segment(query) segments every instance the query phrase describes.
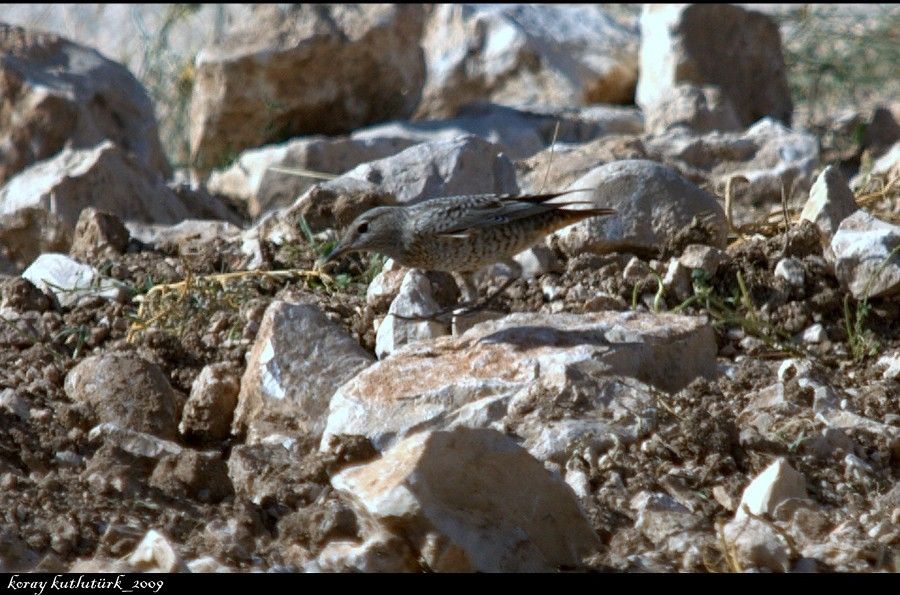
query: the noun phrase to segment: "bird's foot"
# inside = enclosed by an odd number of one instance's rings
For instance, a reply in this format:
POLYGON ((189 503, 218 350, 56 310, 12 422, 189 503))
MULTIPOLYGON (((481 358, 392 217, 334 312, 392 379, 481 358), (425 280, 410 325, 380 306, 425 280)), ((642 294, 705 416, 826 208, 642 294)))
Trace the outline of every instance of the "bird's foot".
POLYGON ((481 309, 483 305, 476 302, 463 302, 451 308, 446 308, 427 315, 404 315, 391 313, 387 314, 402 320, 417 321, 434 321, 446 324, 450 323, 454 317, 464 315, 481 309))
POLYGON ((516 279, 514 277, 509 279, 497 290, 481 301, 471 301, 458 304, 452 308, 444 309, 428 315, 415 315, 411 316, 389 313, 399 319, 414 321, 435 321, 445 324, 449 324, 456 317, 469 315, 483 310, 493 303, 516 279))

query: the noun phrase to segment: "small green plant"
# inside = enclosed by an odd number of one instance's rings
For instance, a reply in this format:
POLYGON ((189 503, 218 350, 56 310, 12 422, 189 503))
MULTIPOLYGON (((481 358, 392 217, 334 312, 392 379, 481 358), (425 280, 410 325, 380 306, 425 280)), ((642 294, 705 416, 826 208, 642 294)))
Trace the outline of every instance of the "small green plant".
POLYGON ((870 307, 866 298, 858 301, 855 309, 850 306, 851 294, 846 294, 843 303, 845 326, 848 338, 847 340, 851 355, 855 361, 861 361, 878 353, 881 347, 880 343, 870 329, 866 328, 866 320, 870 312, 870 307))
POLYGON ((319 271, 292 269, 271 271, 259 270, 234 272, 200 276, 188 276, 185 280, 173 283, 156 285, 139 297, 140 303, 137 312, 130 315, 131 323, 126 338, 131 343, 142 333, 152 328, 180 338, 192 328, 204 328, 213 312, 220 311, 236 312, 246 302, 259 295, 258 287, 260 283, 282 282, 288 280, 303 280, 309 286, 314 280, 327 286, 337 283, 328 275, 319 271))
MULTIPOLYGON (((332 277, 334 284, 338 289, 345 290, 353 284, 361 285, 360 291, 364 292, 367 287, 382 269, 386 259, 382 254, 374 253, 369 253, 361 270, 358 274, 338 273, 332 277)), ((305 218, 301 216, 297 222, 307 242, 320 259, 328 255, 332 250, 335 244, 335 240, 325 241, 318 241, 313 234, 305 218)))
POLYGON ((900 244, 891 251, 867 281, 862 293, 863 297, 857 303, 855 308, 851 308, 850 304, 851 298, 850 294, 845 295, 843 303, 845 328, 848 336, 847 340, 851 355, 855 361, 861 361, 869 357, 874 357, 880 353, 882 346, 874 332, 866 327, 866 322, 872 310, 868 300, 872 287, 894 257, 900 253, 900 244))
POLYGON ((138 9, 132 14, 142 41, 143 52, 137 76, 147 90, 157 108, 157 118, 160 124, 160 135, 166 154, 177 168, 188 164, 190 150, 188 137, 189 125, 189 107, 194 81, 194 55, 179 55, 170 39, 171 31, 179 24, 189 19, 203 7, 199 4, 171 4, 166 8, 160 26, 152 28, 145 27, 138 9))
POLYGON ((716 294, 710 282, 709 274, 701 269, 693 269, 692 278, 694 295, 672 309, 672 312, 680 312, 691 306, 695 306, 708 313, 716 327, 739 327, 748 335, 759 339, 772 348, 793 353, 800 353, 800 348, 790 343, 790 333, 769 323, 759 316, 742 274, 738 271, 736 275, 736 288, 732 295, 724 298, 716 294))
POLYGON ((320 258, 323 258, 329 254, 333 248, 334 242, 327 241, 325 242, 319 242, 315 237, 309 225, 304 216, 301 215, 298 221, 298 225, 305 238, 308 245, 313 248, 314 252, 319 255, 320 258))
POLYGON ((77 359, 86 345, 90 335, 90 328, 82 324, 80 325, 68 326, 64 327, 59 331, 53 335, 52 339, 54 343, 63 339, 64 344, 74 347, 72 354, 73 358, 77 359))

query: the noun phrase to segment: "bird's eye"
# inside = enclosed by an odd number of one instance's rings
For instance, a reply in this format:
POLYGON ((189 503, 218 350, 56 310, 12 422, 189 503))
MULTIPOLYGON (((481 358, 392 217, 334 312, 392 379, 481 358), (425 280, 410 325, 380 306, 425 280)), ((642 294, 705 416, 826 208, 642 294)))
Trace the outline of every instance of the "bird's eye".
POLYGON ((367 232, 368 230, 368 222, 364 222, 359 225, 357 230, 359 234, 363 234, 367 232))

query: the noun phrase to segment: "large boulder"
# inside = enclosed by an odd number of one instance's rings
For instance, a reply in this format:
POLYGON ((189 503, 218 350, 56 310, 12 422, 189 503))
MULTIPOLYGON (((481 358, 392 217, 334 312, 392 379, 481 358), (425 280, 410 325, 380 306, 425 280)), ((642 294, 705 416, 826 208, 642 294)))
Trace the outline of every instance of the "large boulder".
POLYGON ((643 117, 637 108, 624 106, 597 105, 575 108, 569 107, 551 108, 535 106, 516 108, 485 102, 477 102, 462 108, 453 118, 413 121, 397 121, 375 125, 352 133, 352 138, 360 140, 386 140, 414 142, 449 140, 467 134, 476 135, 497 145, 511 159, 523 159, 549 146, 555 139, 558 144, 586 142, 609 134, 638 134, 643 132, 643 117))
POLYGON ((488 193, 504 194, 518 191, 513 164, 499 147, 476 136, 464 135, 447 140, 419 144, 391 157, 363 164, 347 173, 346 177, 371 183, 388 192, 401 204, 411 204, 432 198, 457 195, 488 193))
POLYGON ((610 162, 631 159, 647 159, 647 154, 643 144, 639 138, 628 134, 612 134, 584 144, 560 144, 546 149, 526 159, 515 161, 519 186, 523 192, 536 193, 566 188, 579 178, 599 166, 610 162))
POLYGON ((291 140, 284 143, 246 150, 231 166, 211 173, 207 186, 210 191, 237 199, 247 204, 249 214, 254 217, 275 209, 288 206, 309 188, 318 182, 318 178, 289 172, 284 170, 309 170, 316 173, 341 175, 361 164, 391 156, 415 144, 419 141, 393 137, 387 138, 356 139, 351 137, 335 137, 314 136, 291 140))
POLYGON ((687 84, 679 84, 673 88, 664 96, 658 98, 644 108, 646 119, 646 130, 655 133, 681 127, 699 134, 713 131, 738 131, 743 128, 729 99, 723 96, 717 86, 698 86, 687 84))
POLYGON ((271 303, 264 314, 255 342, 248 356, 248 364, 243 376, 232 428, 236 433, 247 431, 251 443, 264 438, 270 430, 285 433, 304 433, 319 436, 325 425, 329 401, 335 389, 372 363, 373 359, 345 330, 327 318, 323 312, 313 305, 291 303, 278 300, 271 303))
POLYGON ((41 208, 55 215, 69 231, 73 231, 83 208, 92 207, 123 219, 157 223, 175 223, 191 217, 208 216, 225 219, 235 218, 219 201, 213 199, 206 202, 194 201, 180 197, 167 186, 159 175, 147 169, 136 157, 111 141, 105 141, 96 146, 79 150, 66 148, 53 157, 32 165, 8 181, 0 191, 0 214, 10 214, 25 209, 41 208))
POLYGON ((662 5, 646 4, 641 17, 640 77, 637 84, 636 101, 642 107, 649 106, 669 94, 678 84, 715 85, 721 89, 723 97, 731 102, 742 125, 747 126, 765 116, 771 116, 787 124, 791 122, 792 108, 778 26, 770 16, 729 4, 674 4, 662 5))
POLYGON ((503 194, 516 192, 518 188, 513 164, 497 146, 476 136, 466 135, 447 140, 421 143, 390 157, 363 164, 335 179, 312 187, 290 207, 279 212, 269 221, 261 221, 259 225, 271 240, 276 234, 281 240, 297 236, 298 221, 302 216, 313 231, 343 226, 351 222, 358 215, 372 207, 387 204, 411 204, 427 199, 454 195, 492 193, 503 194))
POLYGON ((166 440, 174 439, 177 434, 178 419, 181 413, 178 402, 165 375, 157 365, 132 355, 118 354, 107 354, 84 359, 67 374, 65 381, 65 392, 73 402, 87 404, 100 422, 139 432, 144 432, 166 440))
POLYGON ((285 6, 259 5, 250 18, 238 23, 219 44, 203 49, 196 57, 196 77, 191 104, 191 152, 194 165, 203 171, 224 165, 242 150, 300 135, 345 133, 369 123, 410 116, 419 101, 426 67, 419 43, 425 10, 422 5, 325 5, 305 4, 285 6))
POLYGON ((575 494, 558 476, 554 476, 510 438, 495 430, 459 428, 451 431, 423 432, 407 438, 374 462, 343 470, 331 479, 337 490, 351 499, 366 516, 374 519, 383 529, 401 534, 431 569, 438 572, 547 572, 581 565, 583 559, 599 549, 599 540, 579 507, 575 494))
POLYGON ((494 144, 511 160, 527 157, 549 146, 555 137, 558 145, 583 142, 613 134, 640 134, 643 130, 643 118, 637 108, 621 106, 593 106, 574 109, 517 109, 488 103, 470 105, 453 118, 416 121, 395 121, 373 125, 355 131, 349 136, 311 136, 245 151, 231 166, 212 172, 207 186, 210 190, 246 202, 251 215, 256 216, 273 209, 288 206, 300 195, 318 182, 319 174, 341 175, 364 163, 389 157, 420 143, 451 142, 460 136, 475 135, 494 144))
POLYGON ((842 285, 848 288, 856 299, 862 299, 896 294, 900 289, 900 226, 879 219, 864 210, 859 210, 841 221, 829 247, 834 259, 835 274, 842 285))
POLYGON ((464 104, 483 99, 515 105, 534 104, 557 106, 630 102, 637 78, 637 31, 617 22, 597 6, 506 5, 444 4, 434 8, 425 28, 423 42, 427 64, 427 79, 418 116, 451 117, 464 104))
POLYGON ((161 146, 152 102, 138 80, 122 65, 104 58, 100 53, 56 35, 28 30, 0 22, 0 94, 3 98, 3 109, 0 113, 0 184, 36 162, 51 158, 65 148, 84 149, 108 140, 129 153, 142 168, 167 178, 171 171, 161 146))
POLYGON ((684 178, 671 168, 653 161, 641 160, 624 160, 606 164, 596 168, 571 184, 570 189, 586 190, 568 195, 575 200, 588 200, 599 206, 607 206, 616 209, 616 216, 589 218, 560 230, 552 236, 563 251, 572 256, 585 252, 604 253, 616 251, 628 251, 640 253, 654 253, 668 240, 673 238, 695 219, 706 221, 710 244, 719 247, 724 247, 727 239, 727 226, 723 209, 715 197, 684 178))

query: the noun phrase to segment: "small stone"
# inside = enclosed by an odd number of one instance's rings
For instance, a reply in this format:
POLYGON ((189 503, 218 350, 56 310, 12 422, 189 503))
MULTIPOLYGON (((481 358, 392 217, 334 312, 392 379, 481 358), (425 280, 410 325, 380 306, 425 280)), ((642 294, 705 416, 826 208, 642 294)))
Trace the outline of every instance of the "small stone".
POLYGON ((787 572, 790 567, 788 549, 782 537, 769 525, 759 520, 747 517, 736 519, 725 525, 723 533, 726 540, 743 569, 763 569, 776 572, 787 572))
POLYGON ((562 269, 562 264, 554 251, 544 245, 537 245, 514 256, 513 260, 519 264, 522 270, 522 278, 533 278, 542 275, 554 272, 560 272, 562 269))
POLYGON ((571 487, 574 492, 579 498, 584 499, 589 498, 591 494, 590 480, 586 472, 580 469, 570 469, 566 471, 565 478, 566 483, 571 487))
POLYGON ((73 257, 85 259, 98 255, 120 255, 126 250, 130 238, 129 233, 119 217, 96 209, 91 206, 82 210, 75 227, 70 253, 73 257))
POLYGON ((806 343, 813 344, 820 344, 827 340, 827 334, 822 324, 820 323, 816 323, 803 331, 801 335, 801 340, 806 343))
POLYGON ((563 288, 559 285, 549 280, 542 281, 541 287, 542 295, 546 301, 551 302, 562 298, 564 294, 563 288))
POLYGON ((789 285, 798 288, 803 288, 805 283, 805 271, 802 262, 798 259, 790 257, 779 260, 774 271, 775 276, 786 280, 789 285))
POLYGON ((400 287, 405 276, 405 270, 392 259, 388 259, 381 270, 367 287, 366 300, 368 305, 377 311, 383 311, 387 309, 400 291, 400 287))
POLYGON ((891 354, 886 354, 882 356, 877 360, 876 365, 885 368, 882 377, 887 380, 895 380, 900 378, 900 351, 896 351, 891 354))
POLYGON ((847 182, 839 168, 829 164, 817 177, 810 191, 809 198, 805 204, 799 218, 815 224, 819 231, 821 241, 827 252, 830 244, 842 221, 859 209, 847 182))
POLYGON ((26 399, 17 391, 11 388, 7 388, 0 391, 0 408, 16 416, 22 421, 28 421, 31 415, 30 409, 30 405, 26 399))
POLYGON ((601 292, 590 298, 585 302, 583 307, 586 312, 597 312, 607 310, 622 311, 628 309, 628 305, 625 300, 618 296, 601 292))
POLYGON ((84 359, 67 374, 65 381, 65 393, 73 401, 87 404, 101 422, 108 422, 126 429, 149 433, 165 439, 175 438, 177 431, 177 420, 180 414, 181 406, 165 375, 157 365, 130 354, 111 353, 84 359))
POLYGON ((155 530, 149 530, 128 559, 128 563, 139 572, 157 572, 168 573, 184 571, 185 567, 180 557, 174 547, 165 535, 155 530))
POLYGON ((629 284, 634 284, 639 282, 645 278, 651 272, 650 269, 644 261, 635 256, 630 259, 623 270, 623 280, 629 284))
POLYGON ((809 377, 813 371, 813 364, 809 360, 792 358, 783 361, 780 365, 777 374, 780 381, 785 382, 795 378, 799 379, 809 377))
POLYGON ((682 265, 678 259, 672 258, 669 263, 665 276, 663 278, 663 287, 668 291, 672 291, 679 301, 684 301, 693 295, 692 283, 689 269, 682 265))
POLYGON ((722 486, 715 486, 712 490, 712 494, 716 501, 724 508, 729 511, 734 511, 736 508, 736 504, 726 489, 722 486))
POLYGON ((50 308, 51 302, 49 297, 26 278, 13 278, 2 282, 2 299, 0 299, 0 308, 4 309, 9 308, 21 312, 33 311, 44 312, 50 308))
POLYGON ((212 441, 225 439, 229 436, 234 410, 236 406, 240 389, 240 378, 234 373, 232 364, 218 363, 204 367, 193 383, 190 395, 185 405, 179 427, 181 435, 199 437, 204 440, 212 441))
POLYGON ((66 255, 54 253, 43 253, 22 273, 22 277, 32 282, 35 286, 54 296, 61 307, 70 307, 75 305, 83 298, 89 299, 96 296, 115 301, 124 302, 129 292, 123 284, 116 280, 104 277, 94 268, 77 262, 66 255))
POLYGON ((877 218, 864 210, 859 210, 842 221, 835 234, 830 247, 833 253, 835 273, 842 286, 848 287, 856 299, 870 298, 891 295, 900 290, 900 255, 897 251, 897 247, 900 243, 900 226, 877 218))
POLYGON ((745 489, 735 516, 735 520, 740 520, 748 517, 744 511, 744 505, 755 515, 773 514, 778 504, 789 498, 806 498, 806 484, 804 476, 793 469, 784 458, 779 458, 754 479, 745 489))
POLYGON ((376 530, 362 543, 347 541, 332 541, 323 548, 315 562, 304 567, 307 572, 414 572, 420 570, 419 564, 405 540, 384 530, 376 530))
POLYGON ((137 457, 152 459, 158 459, 165 455, 179 455, 183 449, 177 443, 162 439, 152 435, 123 428, 111 423, 103 423, 92 428, 88 434, 89 442, 115 445, 119 449, 137 457))
POLYGON ((230 573, 234 571, 211 556, 205 556, 187 562, 186 566, 189 572, 194 573, 230 573))
POLYGON ((379 359, 383 359, 401 347, 413 342, 431 339, 450 334, 448 325, 436 320, 410 320, 399 318, 395 315, 410 317, 428 317, 440 311, 440 307, 433 294, 433 285, 426 275, 418 270, 412 269, 406 273, 397 296, 391 304, 386 317, 376 332, 376 354, 379 359))
POLYGON ((739 345, 744 351, 748 353, 752 353, 761 349, 765 347, 765 342, 757 337, 751 336, 745 336, 739 341, 739 345))
POLYGON ((190 449, 183 449, 180 453, 163 455, 152 472, 149 483, 172 497, 188 497, 202 502, 215 503, 234 493, 229 479, 226 465, 217 451, 203 453, 190 449))
POLYGON ((691 244, 686 247, 678 260, 682 265, 690 270, 699 269, 703 270, 709 277, 713 277, 721 264, 729 257, 724 251, 714 247, 700 244, 691 244))

